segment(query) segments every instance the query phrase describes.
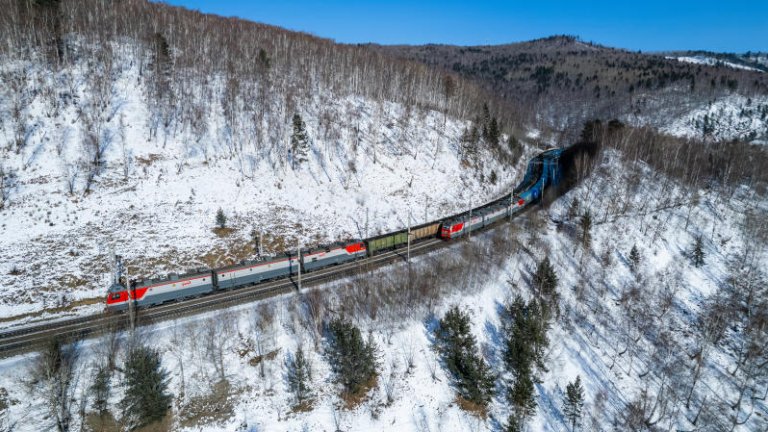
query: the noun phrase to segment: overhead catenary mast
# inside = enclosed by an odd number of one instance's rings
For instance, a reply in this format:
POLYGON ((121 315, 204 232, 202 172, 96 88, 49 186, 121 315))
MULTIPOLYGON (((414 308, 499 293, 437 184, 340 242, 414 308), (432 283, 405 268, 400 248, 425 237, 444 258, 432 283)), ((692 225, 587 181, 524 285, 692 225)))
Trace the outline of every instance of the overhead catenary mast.
POLYGON ((127 300, 128 304, 129 326, 130 331, 133 331, 135 327, 135 307, 134 303, 135 299, 135 292, 133 289, 129 276, 127 266, 124 265, 122 256, 118 255, 114 255, 114 258, 116 267, 116 271, 114 276, 116 284, 120 284, 120 279, 124 277, 126 291, 128 296, 127 300))
POLYGON ((300 239, 297 239, 297 257, 298 279, 298 290, 301 291, 301 244, 300 239))
POLYGON ((472 202, 470 198, 469 210, 468 229, 468 240, 471 240, 471 236, 472 218, 472 202))
POLYGON ((410 263, 410 256, 411 234, 411 213, 409 208, 408 218, 407 231, 407 261, 409 265, 410 263))

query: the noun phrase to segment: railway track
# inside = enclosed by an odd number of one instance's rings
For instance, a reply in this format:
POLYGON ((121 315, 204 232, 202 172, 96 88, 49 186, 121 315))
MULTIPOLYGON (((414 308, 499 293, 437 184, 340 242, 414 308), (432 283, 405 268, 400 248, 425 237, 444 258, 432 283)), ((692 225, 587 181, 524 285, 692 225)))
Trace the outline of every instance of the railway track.
MULTIPOLYGON (((92 315, 31 326, 0 332, 0 359, 32 351, 42 346, 54 336, 69 338, 85 338, 100 335, 106 330, 123 329, 127 327, 129 318, 127 313, 92 315)), ((298 282, 294 276, 232 290, 219 291, 205 296, 138 310, 135 317, 135 326, 143 326, 202 312, 225 308, 292 292, 298 290, 298 282)), ((302 287, 310 287, 337 280, 397 262, 404 262, 406 258, 406 249, 397 249, 371 257, 303 274, 301 283, 302 287)), ((435 238, 430 238, 411 245, 410 255, 417 256, 454 244, 435 238)))
MULTIPOLYGON (((128 325, 129 317, 128 313, 104 313, 33 325, 0 332, 0 359, 31 351, 41 346, 55 336, 70 338, 84 338, 96 336, 105 332, 122 329, 128 325)), ((138 327, 176 318, 247 303, 291 292, 298 289, 296 278, 292 276, 289 278, 276 280, 230 290, 217 291, 201 297, 179 301, 139 310, 135 314, 134 324, 138 327)), ((336 280, 396 262, 406 260, 406 249, 402 248, 370 257, 302 274, 302 287, 310 287, 336 280)), ((420 255, 457 243, 434 238, 427 238, 412 244, 410 250, 411 255, 420 255)), ((497 226, 511 220, 504 218, 490 225, 476 230, 478 233, 493 229, 497 226)), ((516 217, 533 209, 530 205, 511 216, 516 217)))

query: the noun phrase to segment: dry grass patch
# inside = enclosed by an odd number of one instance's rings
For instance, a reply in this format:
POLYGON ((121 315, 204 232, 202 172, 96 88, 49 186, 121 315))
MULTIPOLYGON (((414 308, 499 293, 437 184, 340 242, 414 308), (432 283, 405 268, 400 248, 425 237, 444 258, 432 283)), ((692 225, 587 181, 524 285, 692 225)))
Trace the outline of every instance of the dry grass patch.
POLYGON ((234 415, 234 397, 236 393, 228 381, 224 380, 214 385, 210 394, 194 397, 179 410, 179 425, 184 428, 192 428, 199 426, 222 422, 230 418, 234 415))
POLYGON ((314 400, 306 400, 296 405, 292 406, 290 412, 294 414, 309 412, 313 410, 314 408, 314 400))
POLYGON ((462 397, 463 396, 457 395, 455 401, 458 406, 464 411, 483 419, 486 419, 487 415, 487 407, 484 405, 478 404, 462 397))
POLYGON ((369 392, 378 385, 378 376, 373 376, 366 382, 355 392, 342 392, 340 397, 343 402, 343 407, 348 410, 352 410, 368 399, 369 392))
POLYGON ((82 277, 77 276, 70 274, 66 274, 56 279, 55 287, 51 287, 52 289, 57 291, 63 287, 73 289, 85 286, 88 282, 88 280, 82 277))
POLYGON ((212 232, 218 236, 218 237, 222 238, 231 236, 236 231, 234 228, 228 227, 217 227, 212 229, 212 232))
POLYGON ((263 355, 259 355, 254 357, 249 360, 249 365, 253 366, 257 366, 263 361, 270 360, 268 361, 274 360, 281 349, 279 348, 275 350, 263 355))
MULTIPOLYGON (((92 432, 120 432, 129 430, 126 425, 116 419, 111 412, 100 413, 93 412, 86 415, 85 421, 84 430, 92 432)), ((169 414, 159 421, 134 430, 134 432, 169 432, 173 430, 173 416, 169 414)))
POLYGON ((162 159, 162 155, 158 154, 150 154, 145 157, 139 156, 138 155, 135 159, 138 164, 141 165, 149 167, 150 166, 155 162, 162 159))
POLYGON ((109 411, 102 413, 95 413, 95 412, 87 414, 85 418, 85 430, 93 432, 120 432, 122 429, 119 423, 109 411))

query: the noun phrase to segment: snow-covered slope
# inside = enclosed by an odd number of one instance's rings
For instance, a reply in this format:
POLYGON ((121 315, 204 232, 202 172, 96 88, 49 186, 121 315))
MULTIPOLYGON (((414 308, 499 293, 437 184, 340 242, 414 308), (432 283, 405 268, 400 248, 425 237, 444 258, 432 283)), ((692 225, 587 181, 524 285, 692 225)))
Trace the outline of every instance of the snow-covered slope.
MULTIPOLYGON (((299 239, 304 245, 369 235, 405 226, 410 212, 413 224, 434 219, 504 193, 518 176, 516 170, 482 145, 476 163, 467 163, 461 155, 460 136, 470 123, 431 109, 321 92, 309 100, 285 100, 281 94, 252 106, 238 98, 236 107, 227 105, 225 84, 215 76, 203 87, 190 90, 195 104, 171 108, 195 112, 195 122, 164 124, 162 110, 154 106, 131 44, 114 46, 116 55, 106 80, 97 86, 91 78, 105 71, 85 59, 55 72, 39 62, 2 64, 4 75, 16 80, 0 87, 5 93, 1 108, 0 164, 16 177, 0 216, 0 317, 16 316, 52 308, 86 305, 89 311, 100 310, 114 252, 125 257, 132 277, 161 275, 194 267, 222 265, 253 256, 252 231, 264 232, 267 253, 295 247, 299 239), (293 170, 288 156, 294 111, 305 121, 310 140, 308 161, 293 170), (219 207, 226 213, 231 231, 214 233, 214 216, 219 207), (98 141, 101 163, 86 191, 93 166, 93 143, 98 141), (17 141, 17 126, 23 127, 20 145, 17 141)), ((241 89, 255 83, 241 82, 241 89)))
MULTIPOLYGON (((270 306, 245 307, 164 324, 143 331, 140 338, 163 351, 164 364, 172 373, 171 389, 176 396, 172 429, 213 431, 224 430, 290 431, 311 430, 358 430, 439 431, 499 430, 509 414, 501 379, 487 419, 469 414, 458 407, 450 381, 433 350, 433 321, 454 304, 469 312, 483 355, 502 378, 502 305, 515 295, 530 296, 529 279, 539 260, 548 255, 559 277, 560 315, 549 332, 548 369, 536 387, 537 414, 528 421, 528 431, 565 431, 562 404, 565 385, 579 375, 584 383, 586 401, 582 430, 636 430, 639 423, 647 430, 725 430, 736 424, 734 430, 763 430, 766 426, 765 375, 735 368, 743 335, 737 324, 720 342, 710 342, 702 357, 690 356, 701 347, 704 310, 723 292, 741 266, 750 265, 743 255, 746 250, 759 268, 766 258, 765 246, 754 231, 754 215, 765 215, 766 203, 739 189, 731 197, 709 191, 691 191, 641 165, 622 162, 616 153, 608 153, 593 177, 546 209, 514 221, 512 231, 499 227, 498 237, 479 235, 440 254, 418 258, 414 264, 419 278, 431 279, 438 287, 434 301, 412 302, 401 284, 404 268, 389 268, 366 281, 347 281, 319 289, 321 301, 312 301, 312 294, 294 294, 265 303, 270 306), (345 409, 324 354, 318 321, 343 311, 373 337, 379 347, 380 365, 378 384, 358 408, 345 409), (316 401, 310 412, 292 411, 284 361, 301 344, 310 353, 316 401), (219 414, 187 420, 220 377, 206 340, 223 341, 219 348, 224 355, 223 372, 232 388, 219 414), (589 209, 593 219, 591 246, 583 248, 574 215, 589 209), (692 244, 699 235, 704 239, 705 265, 695 268, 687 257, 692 244), (274 357, 255 366, 250 362, 255 353, 240 355, 249 341, 274 357), (639 249, 639 265, 633 271, 628 256, 633 245, 639 249), (697 379, 693 379, 698 357, 704 360, 697 379), (485 257, 470 266, 465 261, 474 256, 485 257), (748 389, 738 405, 740 388, 748 389), (502 253, 490 246, 511 248, 502 253)), ((44 403, 13 384, 24 376, 28 356, 0 361, 0 386, 8 391, 10 419, 28 418, 17 430, 38 430, 46 426, 44 403)), ((89 384, 100 341, 86 342, 80 386, 89 384)), ((120 419, 120 373, 115 371, 110 411, 120 419)))
POLYGON ((727 140, 736 139, 764 143, 768 142, 768 97, 756 96, 754 98, 737 95, 732 95, 728 97, 718 99, 698 108, 694 108, 682 116, 670 119, 662 130, 677 136, 694 137, 702 137, 715 140, 727 140))
POLYGON ((695 56, 683 56, 673 57, 667 56, 666 59, 674 59, 682 62, 696 64, 701 64, 713 66, 726 66, 731 68, 761 72, 765 72, 761 69, 741 64, 701 55, 697 55, 695 56))

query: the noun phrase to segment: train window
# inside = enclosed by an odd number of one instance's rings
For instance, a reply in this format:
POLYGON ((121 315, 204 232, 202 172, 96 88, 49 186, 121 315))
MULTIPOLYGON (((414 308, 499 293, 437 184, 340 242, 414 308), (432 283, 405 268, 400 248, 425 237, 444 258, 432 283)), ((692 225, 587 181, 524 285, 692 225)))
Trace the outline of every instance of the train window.
POLYGON ((119 300, 121 297, 121 293, 113 293, 111 297, 112 300, 119 300))

